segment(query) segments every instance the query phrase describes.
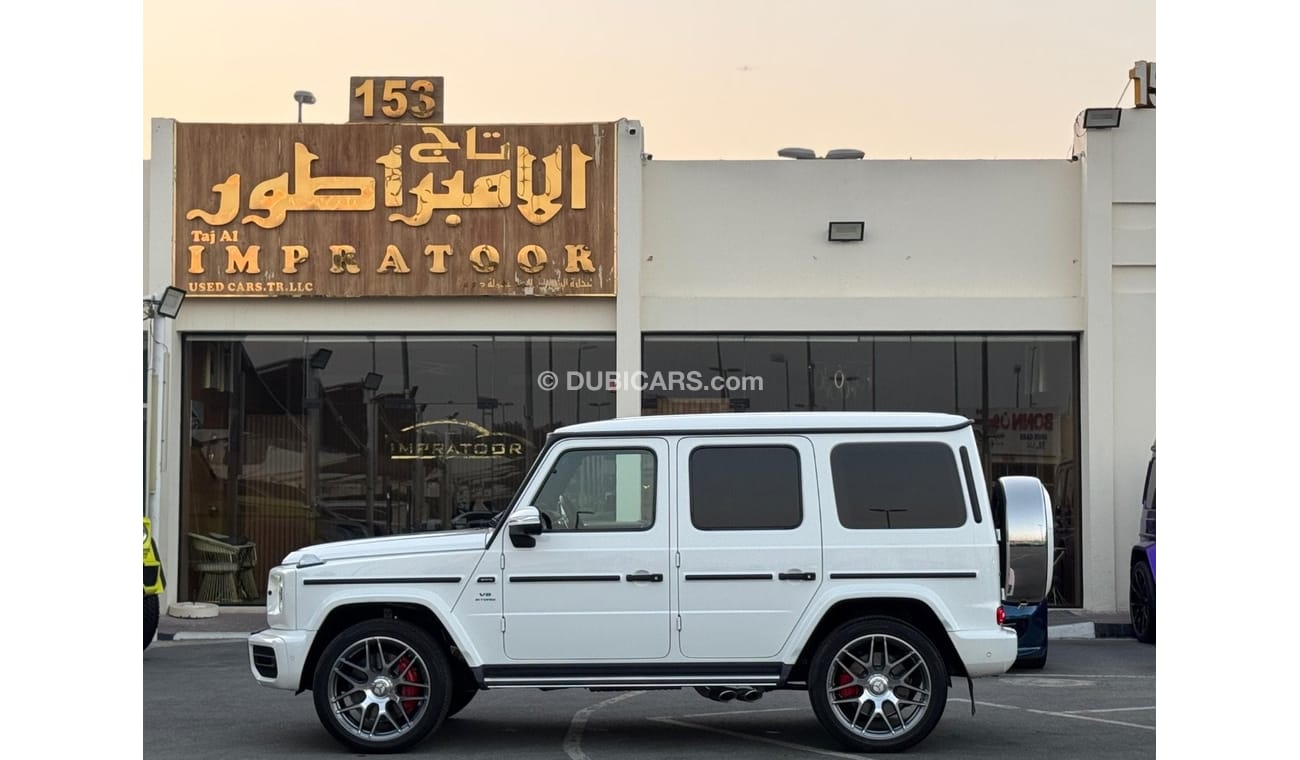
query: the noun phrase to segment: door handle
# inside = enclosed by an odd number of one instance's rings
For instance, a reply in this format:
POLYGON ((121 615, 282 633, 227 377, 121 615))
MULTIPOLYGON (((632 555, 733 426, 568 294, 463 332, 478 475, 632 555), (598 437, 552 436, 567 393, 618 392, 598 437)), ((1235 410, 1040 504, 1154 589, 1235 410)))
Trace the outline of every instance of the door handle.
POLYGON ((797 570, 786 572, 778 573, 778 579, 782 580, 816 581, 816 574, 813 572, 805 572, 797 570))
POLYGON ((627 574, 624 578, 630 582, 663 582, 663 575, 658 573, 652 573, 641 571, 635 573, 627 574))

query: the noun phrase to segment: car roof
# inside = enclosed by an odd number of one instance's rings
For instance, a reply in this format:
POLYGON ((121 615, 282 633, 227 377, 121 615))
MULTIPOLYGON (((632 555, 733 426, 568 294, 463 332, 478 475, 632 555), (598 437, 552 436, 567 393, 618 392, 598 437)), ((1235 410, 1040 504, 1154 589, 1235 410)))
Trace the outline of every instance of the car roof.
POLYGON ((971 420, 963 416, 941 413, 894 412, 757 412, 753 413, 722 413, 659 415, 620 418, 575 424, 559 428, 551 434, 556 437, 660 434, 665 435, 681 435, 705 433, 812 432, 868 431, 879 432, 946 431, 961 429, 971 424, 971 420))

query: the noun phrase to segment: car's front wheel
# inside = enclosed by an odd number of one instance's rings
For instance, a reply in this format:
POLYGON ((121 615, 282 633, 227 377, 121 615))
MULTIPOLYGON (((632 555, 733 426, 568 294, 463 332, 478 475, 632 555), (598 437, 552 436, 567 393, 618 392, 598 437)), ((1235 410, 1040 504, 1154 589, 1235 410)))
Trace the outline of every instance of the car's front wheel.
POLYGON ((1156 614, 1155 581, 1149 565, 1146 561, 1138 561, 1132 566, 1130 584, 1130 612, 1131 622, 1137 639, 1145 643, 1156 643, 1156 614))
POLYGON ((317 714, 323 725, 337 740, 355 751, 366 753, 398 752, 410 748, 438 728, 446 717, 451 690, 450 668, 442 646, 420 628, 406 621, 386 619, 361 622, 339 633, 321 654, 313 681, 313 696, 317 714))
POLYGON ((835 630, 824 640, 811 660, 808 687, 812 708, 825 729, 846 746, 857 751, 891 752, 906 749, 921 741, 933 730, 943 713, 947 698, 948 673, 942 657, 932 642, 917 629, 894 618, 874 617, 848 623, 835 630))

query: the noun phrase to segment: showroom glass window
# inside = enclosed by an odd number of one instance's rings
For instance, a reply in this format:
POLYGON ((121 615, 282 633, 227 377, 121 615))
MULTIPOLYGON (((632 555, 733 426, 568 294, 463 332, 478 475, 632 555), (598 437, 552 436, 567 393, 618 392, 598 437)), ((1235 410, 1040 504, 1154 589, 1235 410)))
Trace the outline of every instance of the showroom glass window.
MULTIPOLYGON (((308 544, 369 536, 482 526, 508 503, 551 430, 566 424, 612 417, 614 394, 598 381, 568 390, 569 373, 594 377, 614 369, 614 343, 612 335, 466 335, 444 336, 380 335, 191 335, 185 340, 183 378, 188 450, 182 465, 182 533, 213 534, 256 546, 255 577, 262 578, 288 552, 308 544), (537 377, 548 370, 561 379, 558 387, 544 391, 537 377)), ((185 600, 198 593, 199 576, 187 571, 179 591, 185 600)))
POLYGON ((642 368, 647 374, 647 386, 642 393, 642 414, 736 411, 915 411, 955 413, 972 419, 987 481, 1006 475, 1032 475, 1042 480, 1053 500, 1057 546, 1051 603, 1062 606, 1082 605, 1081 536, 1080 532, 1078 336, 1067 334, 785 334, 655 334, 643 336, 642 368))

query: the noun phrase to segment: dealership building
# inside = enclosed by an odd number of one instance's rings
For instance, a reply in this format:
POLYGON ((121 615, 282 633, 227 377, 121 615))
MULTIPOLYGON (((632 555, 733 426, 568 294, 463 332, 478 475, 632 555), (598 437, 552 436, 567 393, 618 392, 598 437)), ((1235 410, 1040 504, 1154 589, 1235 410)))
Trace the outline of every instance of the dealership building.
POLYGON ((259 605, 267 571, 289 551, 309 543, 474 525, 505 506, 552 429, 573 423, 620 416, 797 410, 951 412, 973 419, 987 478, 1024 473, 1041 478, 1053 499, 1056 569, 1052 605, 1098 611, 1127 609, 1128 551, 1136 537, 1144 472, 1155 437, 1155 108, 1139 107, 1080 113, 1071 157, 1035 160, 876 160, 852 157, 737 161, 672 161, 645 155, 645 126, 636 121, 548 125, 386 123, 239 125, 152 121, 152 159, 145 162, 146 299, 175 286, 188 294, 177 314, 146 319, 146 491, 168 583, 167 600, 259 605))

